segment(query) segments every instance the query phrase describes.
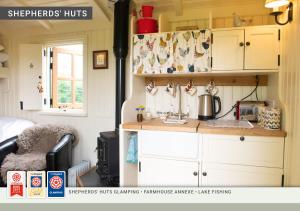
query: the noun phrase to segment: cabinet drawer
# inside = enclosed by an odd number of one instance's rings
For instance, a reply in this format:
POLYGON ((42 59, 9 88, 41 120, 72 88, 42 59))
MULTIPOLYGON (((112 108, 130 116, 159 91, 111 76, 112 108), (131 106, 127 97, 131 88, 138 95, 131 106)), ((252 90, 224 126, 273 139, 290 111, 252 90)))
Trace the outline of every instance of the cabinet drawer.
POLYGON ((244 137, 237 136, 215 135, 203 135, 203 160, 209 162, 221 163, 230 164, 235 164, 248 165, 270 167, 279 168, 283 168, 284 139, 285 138, 269 137, 246 136, 244 137))
POLYGON ((139 145, 138 143, 139 149, 139 156, 148 155, 163 157, 175 158, 188 159, 198 159, 199 155, 198 148, 198 135, 195 133, 173 132, 154 131, 141 131, 138 135, 139 145))
POLYGON ((258 167, 248 166, 230 165, 226 164, 216 164, 204 163, 202 167, 202 186, 215 186, 222 187, 226 186, 247 187, 280 187, 282 184, 282 179, 283 171, 282 169, 274 168, 258 167))

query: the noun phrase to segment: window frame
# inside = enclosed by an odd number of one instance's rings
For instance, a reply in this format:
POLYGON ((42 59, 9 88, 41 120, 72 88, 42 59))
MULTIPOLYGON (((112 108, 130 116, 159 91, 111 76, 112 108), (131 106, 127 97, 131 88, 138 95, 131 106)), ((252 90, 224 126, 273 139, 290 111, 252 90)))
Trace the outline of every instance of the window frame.
POLYGON ((43 82, 46 86, 46 91, 45 89, 44 96, 45 102, 43 106, 43 110, 39 114, 46 115, 51 115, 74 116, 87 116, 88 114, 87 110, 88 106, 88 69, 88 65, 87 59, 88 61, 87 44, 87 36, 80 36, 82 37, 72 39, 56 40, 45 42, 46 59, 46 66, 43 71, 43 82), (52 108, 50 104, 51 96, 51 82, 52 73, 50 73, 50 65, 51 61, 48 49, 55 47, 66 45, 75 45, 78 44, 83 44, 83 50, 82 54, 83 58, 83 76, 82 80, 83 86, 83 91, 82 108, 78 109, 79 108, 52 108))
POLYGON ((76 100, 76 81, 80 81, 83 82, 83 77, 81 80, 76 78, 75 74, 75 70, 74 65, 75 67, 75 62, 74 57, 77 55, 84 57, 83 56, 82 54, 77 54, 77 52, 66 51, 66 50, 55 47, 53 49, 52 47, 53 53, 53 60, 52 81, 52 104, 53 108, 57 108, 66 106, 71 105, 72 108, 68 108, 71 109, 82 109, 83 105, 83 103, 77 103, 76 100), (59 77, 58 72, 56 65, 57 55, 60 53, 71 55, 71 76, 69 77, 59 77), (71 95, 72 101, 71 103, 59 103, 58 100, 59 97, 57 93, 57 85, 59 80, 71 81, 72 89, 71 95))

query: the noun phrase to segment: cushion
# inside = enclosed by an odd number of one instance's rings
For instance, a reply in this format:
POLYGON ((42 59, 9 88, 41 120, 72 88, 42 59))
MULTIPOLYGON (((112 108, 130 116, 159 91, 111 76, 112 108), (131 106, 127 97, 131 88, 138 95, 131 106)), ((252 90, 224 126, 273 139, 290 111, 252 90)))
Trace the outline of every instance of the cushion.
POLYGON ((24 171, 37 171, 46 169, 46 154, 44 153, 30 153, 18 155, 12 153, 8 155, 7 155, 4 160, 1 167, 1 176, 5 184, 6 182, 7 171, 13 171, 17 170, 24 171))

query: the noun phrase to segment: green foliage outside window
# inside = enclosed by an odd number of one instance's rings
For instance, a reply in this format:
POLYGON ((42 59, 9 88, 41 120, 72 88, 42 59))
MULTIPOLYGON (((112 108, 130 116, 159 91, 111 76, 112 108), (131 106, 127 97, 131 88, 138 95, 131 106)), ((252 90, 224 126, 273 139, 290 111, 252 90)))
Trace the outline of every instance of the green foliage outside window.
POLYGON ((72 103, 72 83, 71 81, 63 80, 58 80, 58 103, 62 104, 67 103, 72 103))

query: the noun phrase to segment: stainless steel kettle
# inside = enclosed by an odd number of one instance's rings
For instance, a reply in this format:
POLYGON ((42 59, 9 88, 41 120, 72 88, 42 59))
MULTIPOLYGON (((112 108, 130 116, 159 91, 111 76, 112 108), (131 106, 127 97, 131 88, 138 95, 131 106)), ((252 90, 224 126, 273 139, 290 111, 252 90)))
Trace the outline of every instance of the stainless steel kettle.
POLYGON ((206 120, 215 119, 217 114, 219 114, 221 111, 221 101, 219 97, 218 96, 214 96, 210 94, 205 94, 198 97, 199 101, 198 119, 201 120, 206 120), (216 111, 217 103, 218 105, 218 111, 216 111))

